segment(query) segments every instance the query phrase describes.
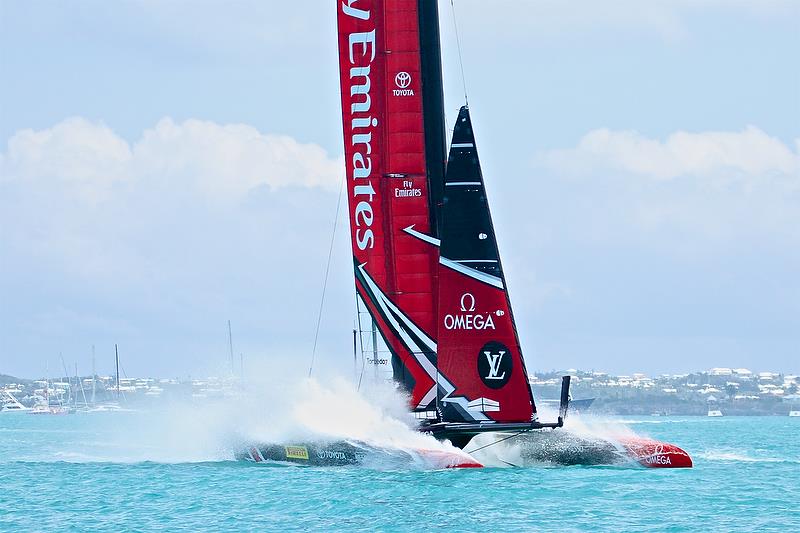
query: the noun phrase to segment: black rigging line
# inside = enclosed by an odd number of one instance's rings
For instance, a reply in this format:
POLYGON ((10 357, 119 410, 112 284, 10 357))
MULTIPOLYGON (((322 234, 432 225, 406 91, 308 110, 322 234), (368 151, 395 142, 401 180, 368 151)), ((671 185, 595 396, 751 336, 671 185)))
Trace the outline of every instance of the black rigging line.
POLYGON ((465 78, 465 74, 462 57, 461 44, 458 29, 454 4, 454 0, 451 0, 451 10, 456 39, 458 55, 463 87, 465 100, 465 103, 468 107, 468 103, 467 88, 465 78))
POLYGON ((494 441, 483 446, 477 448, 466 453, 472 454, 473 453, 497 444, 504 441, 514 438, 520 435, 532 431, 529 429, 524 429, 526 430, 521 430, 513 434, 498 440, 494 441))
POLYGON ((325 273, 320 305, 316 325, 315 333, 308 376, 310 378, 312 374, 319 334, 321 321, 323 310, 333 250, 341 205, 342 190, 343 192, 346 177, 341 180, 337 201, 336 214, 334 220, 325 273))

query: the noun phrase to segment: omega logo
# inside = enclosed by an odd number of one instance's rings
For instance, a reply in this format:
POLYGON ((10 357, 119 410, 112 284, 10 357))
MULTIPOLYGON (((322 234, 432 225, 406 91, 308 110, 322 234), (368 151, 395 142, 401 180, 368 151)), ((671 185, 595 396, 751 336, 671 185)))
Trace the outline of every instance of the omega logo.
POLYGON ((462 312, 471 312, 475 310, 475 299, 473 295, 469 293, 464 293, 461 298, 460 303, 460 307, 462 312))

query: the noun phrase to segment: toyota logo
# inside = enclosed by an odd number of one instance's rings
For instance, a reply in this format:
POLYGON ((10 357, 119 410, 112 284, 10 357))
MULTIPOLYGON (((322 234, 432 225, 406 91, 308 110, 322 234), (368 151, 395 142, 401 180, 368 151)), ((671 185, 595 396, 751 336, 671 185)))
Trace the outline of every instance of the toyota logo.
POLYGON ((411 75, 407 72, 398 72, 395 78, 395 82, 398 88, 403 89, 407 88, 411 82, 411 75))

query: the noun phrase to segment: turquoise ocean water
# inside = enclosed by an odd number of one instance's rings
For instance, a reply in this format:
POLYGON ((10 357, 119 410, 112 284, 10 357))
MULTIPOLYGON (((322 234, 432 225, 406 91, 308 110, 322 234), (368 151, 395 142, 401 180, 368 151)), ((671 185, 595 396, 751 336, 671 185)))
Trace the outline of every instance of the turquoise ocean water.
POLYGON ((224 443, 198 457, 196 435, 171 434, 168 438, 157 438, 163 427, 147 432, 148 413, 88 413, 63 416, 0 415, 0 531, 85 531, 224 530, 228 531, 345 530, 419 531, 425 529, 468 531, 527 530, 588 531, 800 531, 800 419, 785 417, 668 418, 659 417, 616 420, 638 433, 670 441, 683 446, 695 460, 692 470, 654 470, 632 467, 559 467, 497 468, 431 471, 400 468, 376 470, 357 468, 318 469, 298 467, 270 467, 234 462, 224 443))

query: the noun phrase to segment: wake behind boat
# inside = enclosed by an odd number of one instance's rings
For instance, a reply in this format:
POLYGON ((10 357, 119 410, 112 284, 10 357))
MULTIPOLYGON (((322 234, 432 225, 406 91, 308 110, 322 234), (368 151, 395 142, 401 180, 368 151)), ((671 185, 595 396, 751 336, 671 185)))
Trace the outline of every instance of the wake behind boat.
MULTIPOLYGON (((514 466, 552 465, 575 466, 615 465, 622 466, 635 465, 650 468, 683 468, 692 466, 692 460, 686 452, 676 446, 651 439, 626 435, 603 437, 580 436, 568 431, 532 432, 525 435, 499 434, 495 436, 499 445, 503 446, 503 439, 508 439, 505 443, 506 448, 513 447, 516 453, 507 455, 519 456, 520 464, 514 466)), ((474 447, 474 441, 470 447, 474 447)), ((476 457, 482 457, 476 453, 476 457)))
MULTIPOLYGON (((420 421, 419 430, 464 449, 477 434, 520 434, 547 447, 549 430, 563 427, 569 399, 569 376, 563 379, 559 416, 556 421, 540 422, 522 352, 488 202, 469 107, 465 104, 458 112, 448 153, 445 123, 438 10, 436 0, 337 0, 340 74, 348 201, 357 308, 357 346, 379 375, 385 368, 410 398, 410 409, 420 421)), ((299 445, 264 444, 250 447, 238 456, 253 461, 330 462, 327 452, 341 453, 338 462, 355 465, 365 443, 337 442, 330 448, 307 443, 299 445)), ((617 451, 647 466, 691 466, 691 462, 671 460, 672 452, 689 456, 675 446, 653 441, 636 440, 621 444, 617 451)))

